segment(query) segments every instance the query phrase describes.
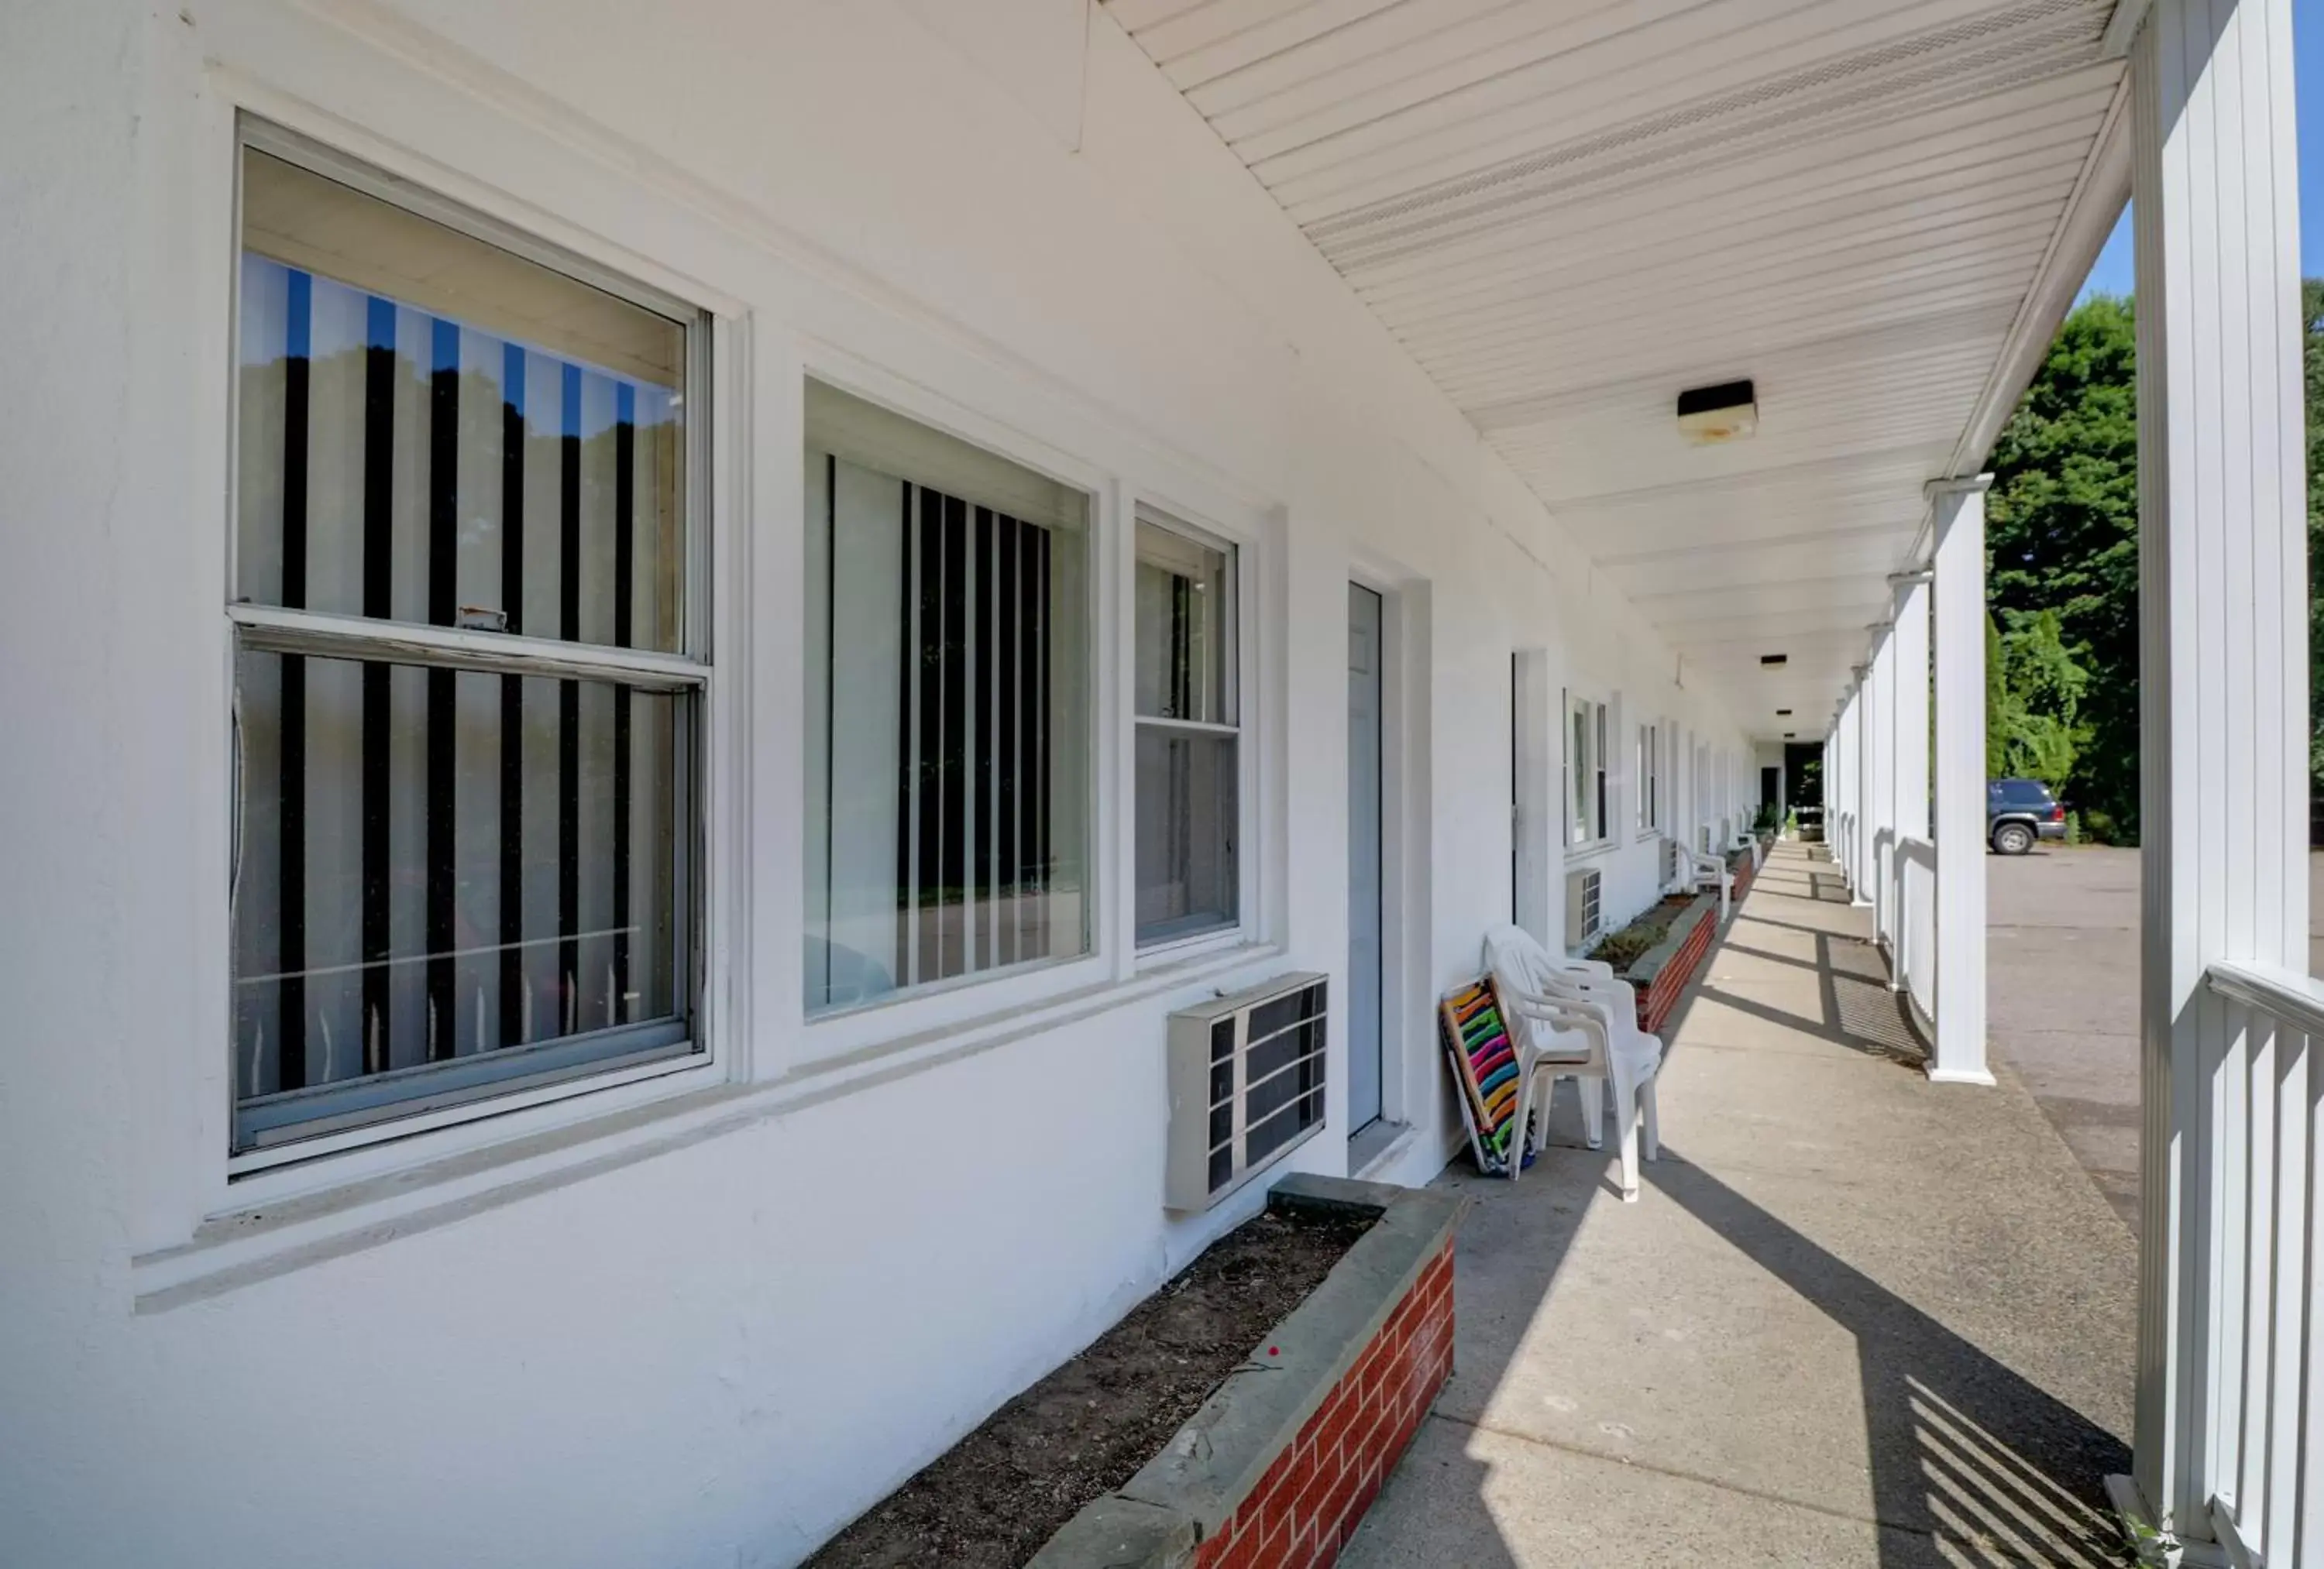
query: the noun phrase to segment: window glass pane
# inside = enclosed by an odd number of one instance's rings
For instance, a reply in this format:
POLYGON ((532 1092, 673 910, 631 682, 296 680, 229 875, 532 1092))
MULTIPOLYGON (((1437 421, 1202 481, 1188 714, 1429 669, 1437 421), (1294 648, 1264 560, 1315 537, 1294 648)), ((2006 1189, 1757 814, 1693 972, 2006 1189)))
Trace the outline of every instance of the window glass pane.
POLYGON ((1589 806, 1592 787, 1588 751, 1589 729, 1587 705, 1577 702, 1570 706, 1568 746, 1568 775, 1572 797, 1569 817, 1571 836, 1573 843, 1586 842, 1591 836, 1589 821, 1589 806))
POLYGON ((850 1005, 916 986, 1088 951, 1085 499, 1031 472, 810 382, 806 473, 808 553, 806 993, 811 1013, 850 1005), (1014 499, 1047 522, 928 482, 909 466, 921 458, 979 497, 1014 499), (890 454, 884 469, 834 451, 831 436, 849 451, 890 454))
POLYGON ((235 1048, 239 1147, 408 1108, 416 1100, 482 1093, 510 1079, 680 1045, 687 1034, 681 920, 687 899, 682 856, 691 699, 593 682, 503 675, 247 651, 236 662, 242 812, 235 914, 235 1048))
POLYGON ((686 326, 501 249, 256 151, 244 153, 236 594, 253 603, 664 651, 679 649, 685 583, 683 397, 686 326))
POLYGON ((1136 938, 1142 944, 1234 923, 1238 916, 1238 739, 1232 735, 1176 731, 1167 727, 1140 724, 1136 736, 1137 848, 1136 938))
POLYGON ((1231 643, 1233 611, 1232 555, 1141 520, 1136 528, 1134 698, 1137 715, 1226 724, 1235 723, 1231 643))

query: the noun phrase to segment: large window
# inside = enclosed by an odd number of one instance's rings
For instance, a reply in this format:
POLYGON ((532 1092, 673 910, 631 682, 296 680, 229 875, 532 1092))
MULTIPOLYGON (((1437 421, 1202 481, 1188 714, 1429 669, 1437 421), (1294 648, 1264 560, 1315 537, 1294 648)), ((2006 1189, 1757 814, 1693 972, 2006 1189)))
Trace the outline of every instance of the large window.
POLYGON ((1608 836, 1607 706, 1578 697, 1569 696, 1565 771, 1568 783, 1569 844, 1593 844, 1608 836))
POLYGON ((1183 528, 1140 518, 1136 530, 1134 697, 1136 766, 1136 915, 1138 940, 1142 946, 1234 924, 1238 918, 1239 737, 1236 665, 1235 550, 1205 541, 1183 528))
POLYGON ((236 824, 233 890, 235 1148, 244 1152, 696 1049, 701 697, 707 677, 687 445, 703 335, 691 311, 608 280, 583 279, 486 240, 483 223, 393 205, 375 176, 290 145, 243 151, 234 585, 236 824))
POLYGON ((845 1008, 909 990, 1089 951, 1086 494, 818 381, 807 385, 807 663, 806 1001, 810 1013, 845 1008))

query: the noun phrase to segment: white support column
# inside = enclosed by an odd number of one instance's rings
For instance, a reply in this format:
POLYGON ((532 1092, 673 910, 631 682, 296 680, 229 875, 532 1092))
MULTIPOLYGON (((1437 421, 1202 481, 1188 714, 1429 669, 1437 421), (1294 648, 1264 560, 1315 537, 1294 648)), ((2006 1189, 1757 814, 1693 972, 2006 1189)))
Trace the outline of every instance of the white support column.
POLYGON ((1895 736, 1894 725, 1895 665, 1894 638, 1885 628, 1875 633, 1877 642, 1866 680, 1871 697, 1868 737, 1867 893, 1874 910, 1874 929, 1877 940, 1886 942, 1893 937, 1894 895, 1891 885, 1895 831, 1894 824, 1895 736))
POLYGON ((1877 741, 1878 724, 1871 665, 1856 666, 1857 689, 1854 701, 1857 720, 1853 785, 1857 819, 1852 849, 1853 866, 1850 886, 1852 906, 1869 908, 1875 876, 1875 820, 1877 813, 1877 741))
POLYGON ((1831 846, 1832 834, 1831 824, 1836 810, 1836 727, 1828 730, 1823 741, 1819 783, 1822 805, 1823 836, 1828 852, 1831 846))
POLYGON ((2292 0, 2153 0, 2132 50, 2138 365, 2143 881, 2141 1293, 2134 1471, 2144 1502, 2185 1541, 2212 1541, 2223 1519, 2269 1565, 2324 1563, 2324 1463, 2318 1459, 2316 1213, 2303 1177, 2319 1102, 2313 1044, 2206 987, 2206 969, 2223 959, 2307 975, 2308 593, 2292 0), (2299 1387, 2302 1342, 2310 1363, 2304 1419, 2299 1387))
POLYGON ((1827 834, 1833 861, 1845 878, 1851 858, 1850 840, 1846 827, 1850 821, 1849 811, 1849 742, 1853 724, 1852 693, 1844 693, 1834 720, 1831 744, 1834 767, 1828 786, 1827 834))
POLYGON ((1892 638, 1895 655, 1893 736, 1895 739, 1894 806, 1892 817, 1900 838, 1930 838, 1930 592, 1927 582, 1917 578, 1900 587, 1892 638))
POLYGON ((1931 485, 1936 524, 1932 583, 1935 665, 1934 840, 1936 848, 1935 1052, 1927 1070, 1932 1081, 1993 1085, 1987 1061, 1986 623, 1983 500, 1990 476, 1931 485))
MULTIPOLYGON (((1894 667, 1892 816, 1898 841, 1930 839, 1929 700, 1930 696, 1930 593, 1926 581, 1916 578, 1901 587, 1895 614, 1894 667)), ((1892 920, 1892 990, 1904 990, 1914 945, 1930 942, 1932 932, 1909 930, 1903 904, 1902 869, 1895 891, 1899 905, 1892 920)))
POLYGON ((1853 684, 1840 702, 1840 719, 1837 731, 1840 758, 1840 777, 1833 805, 1836 812, 1831 827, 1831 858, 1840 865, 1840 877, 1851 889, 1857 876, 1857 692, 1853 684))

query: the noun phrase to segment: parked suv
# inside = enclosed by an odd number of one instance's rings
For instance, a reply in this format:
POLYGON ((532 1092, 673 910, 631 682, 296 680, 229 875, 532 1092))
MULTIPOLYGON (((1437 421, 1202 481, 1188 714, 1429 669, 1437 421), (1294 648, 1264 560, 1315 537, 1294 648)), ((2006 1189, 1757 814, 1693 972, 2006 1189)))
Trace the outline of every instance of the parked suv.
POLYGON ((2043 783, 2033 779, 2011 778, 1988 782, 1988 842, 1997 854, 2024 855, 2033 848, 2037 840, 2063 839, 2066 830, 2064 810, 2043 783))

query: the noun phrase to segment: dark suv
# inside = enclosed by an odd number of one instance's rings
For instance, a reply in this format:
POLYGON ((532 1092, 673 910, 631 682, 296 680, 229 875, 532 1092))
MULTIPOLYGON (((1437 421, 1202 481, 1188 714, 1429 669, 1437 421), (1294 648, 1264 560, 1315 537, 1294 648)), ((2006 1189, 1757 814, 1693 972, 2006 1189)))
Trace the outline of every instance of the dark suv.
POLYGON ((2064 809, 2052 795, 2048 786, 2036 779, 2010 778, 1988 782, 1988 840, 1994 851, 2006 855, 2025 855, 2039 840, 2064 839, 2066 829, 2064 809))

